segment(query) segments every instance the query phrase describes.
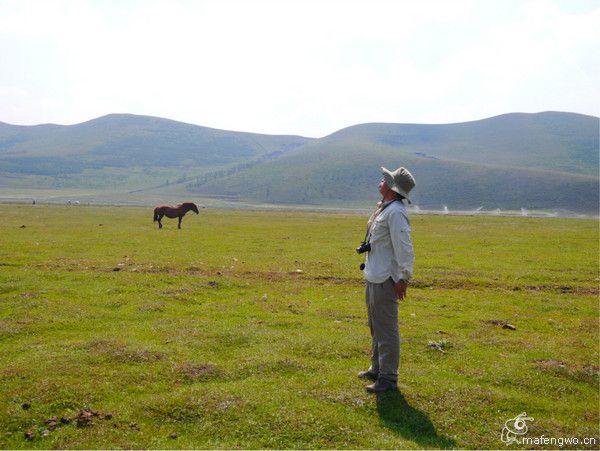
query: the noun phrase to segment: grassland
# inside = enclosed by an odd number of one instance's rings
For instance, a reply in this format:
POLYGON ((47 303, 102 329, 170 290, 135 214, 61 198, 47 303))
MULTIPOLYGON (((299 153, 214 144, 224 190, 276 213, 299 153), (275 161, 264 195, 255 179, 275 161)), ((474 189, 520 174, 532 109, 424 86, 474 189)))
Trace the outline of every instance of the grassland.
POLYGON ((505 421, 524 411, 533 418, 528 436, 598 438, 598 223, 589 220, 414 216, 413 235, 417 256, 414 282, 400 308, 401 345, 400 392, 374 397, 354 375, 368 365, 370 339, 366 324, 359 256, 352 252, 362 234, 365 218, 357 215, 205 210, 184 219, 181 231, 172 220, 160 231, 151 221, 150 209, 128 208, 0 205, 0 444, 0 448, 452 448, 505 448, 499 437, 505 421), (74 419, 87 409, 99 412, 89 418, 74 419), (516 331, 501 327, 502 320, 516 326, 516 331))

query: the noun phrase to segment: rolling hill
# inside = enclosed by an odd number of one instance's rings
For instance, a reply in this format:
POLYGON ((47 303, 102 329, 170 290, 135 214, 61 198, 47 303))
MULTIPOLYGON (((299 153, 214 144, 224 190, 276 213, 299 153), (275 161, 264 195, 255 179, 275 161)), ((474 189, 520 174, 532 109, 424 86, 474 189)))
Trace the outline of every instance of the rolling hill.
POLYGON ((125 190, 135 187, 143 187, 163 182, 170 177, 172 181, 191 177, 212 170, 226 168, 234 164, 258 162, 278 155, 306 143, 310 139, 297 136, 276 136, 227 131, 187 124, 160 118, 122 114, 113 114, 83 123, 69 126, 54 125, 20 126, 0 123, 0 187, 18 184, 19 176, 30 181, 32 176, 41 176, 33 182, 40 187, 102 188, 120 186, 125 190))
POLYGON ((570 113, 545 112, 535 114, 513 113, 476 121, 452 124, 427 125, 413 124, 363 124, 347 128, 328 136, 327 142, 343 141, 348 143, 379 144, 414 153, 419 156, 476 163, 562 171, 598 176, 598 118, 570 113))
POLYGON ((401 124, 363 124, 347 128, 321 139, 312 141, 286 155, 219 180, 200 184, 189 184, 190 189, 205 195, 226 195, 272 203, 342 204, 377 198, 376 186, 380 176, 379 165, 394 168, 403 165, 411 169, 417 180, 413 198, 415 203, 425 207, 440 209, 444 204, 454 208, 474 208, 478 207, 510 209, 529 208, 560 208, 590 212, 598 211, 598 118, 570 113, 547 112, 535 114, 509 114, 474 122, 436 125, 401 124))
POLYGON ((418 183, 413 196, 414 203, 424 208, 470 209, 482 206, 487 209, 558 208, 581 212, 598 212, 599 118, 572 113, 545 112, 535 114, 513 113, 476 121, 452 124, 409 124, 375 123, 351 126, 319 139, 296 136, 277 136, 219 130, 154 117, 119 114, 109 115, 80 124, 68 126, 53 125, 21 126, 0 123, 0 195, 15 189, 74 190, 123 193, 133 196, 150 193, 157 199, 168 195, 177 198, 206 197, 251 203, 366 206, 377 200, 377 185, 381 165, 392 169, 404 164, 414 173, 418 183))

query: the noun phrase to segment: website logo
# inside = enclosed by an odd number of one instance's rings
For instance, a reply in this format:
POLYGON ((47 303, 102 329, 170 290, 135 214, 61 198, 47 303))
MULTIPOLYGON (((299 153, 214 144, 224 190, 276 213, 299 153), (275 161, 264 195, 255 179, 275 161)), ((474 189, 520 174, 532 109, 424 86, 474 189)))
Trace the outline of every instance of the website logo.
POLYGON ((527 421, 534 421, 534 418, 527 416, 526 412, 523 412, 515 417, 506 421, 501 434, 501 441, 507 445, 507 446, 514 443, 519 443, 518 437, 525 435, 528 431, 527 421))

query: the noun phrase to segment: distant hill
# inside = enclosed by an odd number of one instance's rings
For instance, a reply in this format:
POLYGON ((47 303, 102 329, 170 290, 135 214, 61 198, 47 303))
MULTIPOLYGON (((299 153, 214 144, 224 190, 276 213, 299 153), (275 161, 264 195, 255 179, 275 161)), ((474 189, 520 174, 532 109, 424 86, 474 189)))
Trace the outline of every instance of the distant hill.
POLYGON ((130 187, 127 171, 133 174, 140 173, 148 184, 160 182, 170 175, 173 181, 187 173, 187 177, 213 169, 226 168, 232 165, 261 161, 278 155, 308 142, 309 138, 297 136, 276 136, 227 131, 187 124, 161 118, 123 114, 113 114, 79 124, 68 126, 53 125, 19 126, 0 123, 0 188, 3 174, 5 184, 16 176, 45 176, 47 186, 51 188, 57 184, 63 186, 84 187, 92 183, 97 187, 115 185, 114 174, 121 174, 120 181, 124 189, 130 187))
POLYGON ((546 169, 598 176, 598 118, 574 113, 544 112, 535 114, 513 113, 476 121, 462 123, 431 125, 409 124, 363 124, 343 129, 327 137, 323 142, 343 142, 370 147, 381 144, 419 156, 484 164, 492 164, 533 169, 546 169))
POLYGON ((190 189, 202 194, 227 195, 263 202, 280 203, 309 203, 324 204, 354 202, 377 197, 376 185, 380 176, 379 165, 393 169, 401 165, 408 166, 418 181, 414 193, 414 203, 439 209, 445 204, 453 208, 474 208, 478 207, 511 209, 528 208, 562 208, 580 211, 598 211, 598 118, 570 113, 547 112, 535 114, 509 114, 474 122, 436 125, 396 124, 363 124, 347 128, 321 139, 312 141, 281 157, 214 182, 190 184, 190 189))
POLYGON ((413 195, 414 203, 426 208, 440 209, 445 204, 451 209, 476 208, 482 205, 485 209, 558 208, 583 212, 598 212, 599 164, 599 118, 571 113, 546 112, 534 114, 513 113, 477 121, 452 124, 404 124, 376 123, 351 126, 319 139, 296 136, 278 136, 220 130, 153 117, 122 114, 109 115, 80 124, 68 126, 53 125, 21 126, 0 123, 0 194, 14 190, 82 190, 123 193, 152 193, 153 199, 167 193, 176 198, 212 197, 254 203, 365 206, 377 201, 377 186, 381 165, 393 169, 403 164, 414 173, 418 183, 413 195))

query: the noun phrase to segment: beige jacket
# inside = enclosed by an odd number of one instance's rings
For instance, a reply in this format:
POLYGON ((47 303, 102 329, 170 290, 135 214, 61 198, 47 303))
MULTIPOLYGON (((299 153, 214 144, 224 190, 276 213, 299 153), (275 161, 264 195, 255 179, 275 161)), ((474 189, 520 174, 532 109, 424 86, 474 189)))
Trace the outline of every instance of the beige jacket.
POLYGON ((364 277, 367 281, 374 283, 383 283, 390 277, 396 282, 401 279, 408 280, 412 277, 414 256, 412 242, 410 234, 411 230, 406 208, 402 202, 395 201, 388 206, 373 220, 370 231, 371 250, 368 254, 365 264, 364 277))

